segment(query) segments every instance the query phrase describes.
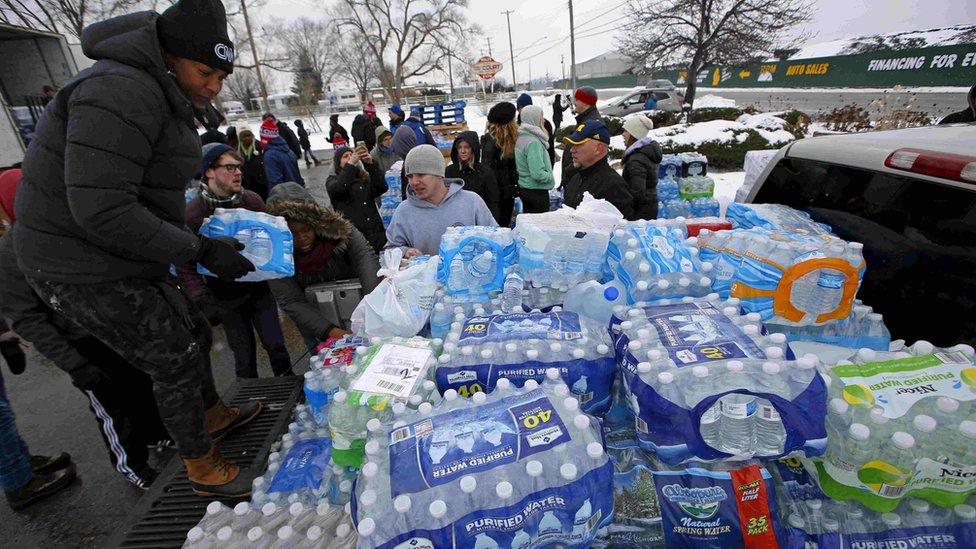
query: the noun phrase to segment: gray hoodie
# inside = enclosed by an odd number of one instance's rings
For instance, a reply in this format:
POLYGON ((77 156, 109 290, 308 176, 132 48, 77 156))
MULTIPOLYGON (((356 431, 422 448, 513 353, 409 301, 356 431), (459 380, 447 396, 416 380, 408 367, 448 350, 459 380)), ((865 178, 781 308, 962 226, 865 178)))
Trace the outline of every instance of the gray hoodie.
POLYGON ((463 179, 444 179, 448 189, 446 197, 440 204, 436 205, 417 197, 411 188, 407 185, 407 199, 397 207, 387 231, 388 247, 416 248, 424 254, 433 255, 437 254, 441 238, 449 226, 483 226, 498 227, 497 223, 481 197, 474 192, 463 190, 464 183, 463 179))

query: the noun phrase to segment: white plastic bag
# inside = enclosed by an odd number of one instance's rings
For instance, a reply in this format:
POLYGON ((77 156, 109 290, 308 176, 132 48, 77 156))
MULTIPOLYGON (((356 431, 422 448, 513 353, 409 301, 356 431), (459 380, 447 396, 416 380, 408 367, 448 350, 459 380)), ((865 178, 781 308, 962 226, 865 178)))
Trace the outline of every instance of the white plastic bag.
POLYGON ((603 199, 595 199, 589 192, 585 192, 581 201, 575 211, 577 215, 583 216, 588 219, 596 226, 611 232, 624 219, 624 215, 611 203, 603 199))
POLYGON ((351 317, 353 332, 369 337, 413 337, 426 325, 433 304, 434 296, 437 286, 436 275, 440 257, 434 256, 427 262, 399 270, 403 251, 398 248, 384 250, 381 260, 382 267, 378 272, 378 276, 385 277, 376 288, 361 301, 351 317))

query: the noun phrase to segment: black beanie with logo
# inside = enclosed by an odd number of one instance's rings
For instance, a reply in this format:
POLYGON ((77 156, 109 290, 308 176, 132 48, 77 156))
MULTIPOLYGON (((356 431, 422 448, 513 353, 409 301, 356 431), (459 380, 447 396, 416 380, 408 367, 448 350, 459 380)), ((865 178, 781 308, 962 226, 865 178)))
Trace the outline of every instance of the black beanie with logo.
POLYGON ((157 23, 157 30, 163 51, 178 57, 185 58, 205 64, 213 68, 222 70, 228 74, 232 73, 235 54, 234 46, 227 34, 227 20, 225 10, 221 0, 181 0, 160 14, 157 23))

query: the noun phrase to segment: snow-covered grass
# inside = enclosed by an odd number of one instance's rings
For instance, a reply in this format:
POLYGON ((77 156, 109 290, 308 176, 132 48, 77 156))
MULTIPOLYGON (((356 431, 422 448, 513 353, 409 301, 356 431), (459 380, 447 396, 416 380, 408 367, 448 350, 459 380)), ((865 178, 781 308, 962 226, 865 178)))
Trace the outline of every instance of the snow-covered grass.
POLYGON ((696 97, 693 109, 713 108, 733 108, 737 106, 735 100, 729 99, 719 96, 708 94, 697 98, 696 97))
POLYGON ((782 128, 781 124, 778 129, 770 129, 767 125, 774 119, 785 125, 784 121, 770 116, 756 115, 744 121, 735 121, 717 120, 687 125, 681 124, 652 130, 650 134, 663 146, 697 146, 707 142, 729 142, 736 141, 742 144, 748 137, 748 130, 754 130, 772 146, 784 144, 794 140, 795 136, 782 128))
POLYGON ((896 86, 889 88, 846 88, 842 87, 834 88, 829 87, 811 88, 761 87, 747 88, 698 88, 698 91, 730 93, 746 92, 753 93, 758 92, 781 93, 868 93, 874 94, 895 92, 902 93, 943 93, 964 94, 968 92, 969 87, 947 86, 919 86, 909 87, 896 86))

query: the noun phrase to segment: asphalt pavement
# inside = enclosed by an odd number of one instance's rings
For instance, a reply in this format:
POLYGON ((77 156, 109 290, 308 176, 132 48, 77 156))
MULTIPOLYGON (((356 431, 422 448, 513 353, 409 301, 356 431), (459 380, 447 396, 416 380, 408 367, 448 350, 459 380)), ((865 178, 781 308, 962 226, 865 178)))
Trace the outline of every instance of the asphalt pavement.
MULTIPOLYGON (((0 501, 0 547, 15 549, 26 548, 103 547, 144 493, 129 484, 111 465, 95 419, 82 392, 72 386, 69 377, 33 349, 29 350, 27 371, 16 377, 2 364, 6 389, 17 419, 18 429, 34 454, 53 454, 64 451, 70 453, 77 466, 79 479, 65 491, 20 512, 15 512, 0 501)), ((235 381, 233 355, 227 346, 222 327, 213 330, 214 342, 211 356, 218 393, 224 394, 235 381)), ((308 358, 296 326, 282 313, 281 322, 296 374, 307 372, 308 358)), ((325 180, 331 168, 331 155, 324 152, 317 157, 328 160, 325 165, 306 170, 303 163, 301 167, 309 190, 318 201, 326 200, 325 180)), ((261 377, 272 376, 267 356, 258 345, 258 370, 261 377)), ((171 449, 153 455, 152 461, 161 469, 168 459, 175 459, 175 452, 171 449)))

